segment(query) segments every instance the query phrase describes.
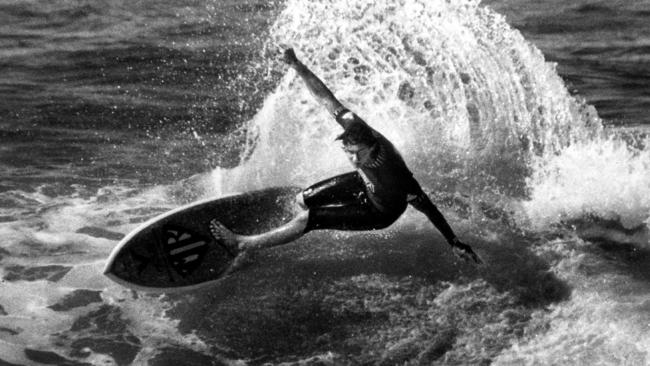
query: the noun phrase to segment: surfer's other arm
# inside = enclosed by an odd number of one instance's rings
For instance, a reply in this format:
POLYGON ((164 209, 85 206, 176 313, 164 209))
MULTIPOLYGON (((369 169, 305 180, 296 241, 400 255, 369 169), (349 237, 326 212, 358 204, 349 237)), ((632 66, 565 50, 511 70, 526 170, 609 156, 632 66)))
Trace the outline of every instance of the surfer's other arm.
POLYGON ((470 246, 460 241, 442 214, 426 194, 420 188, 418 193, 413 198, 409 200, 409 204, 419 211, 425 214, 427 217, 441 233, 452 247, 456 255, 466 260, 471 260, 481 265, 482 262, 478 255, 474 252, 470 246))
MULTIPOLYGON (((289 65, 295 69, 298 74, 303 80, 314 97, 321 104, 335 117, 345 108, 326 85, 306 66, 302 62, 298 60, 293 49, 290 48, 284 51, 283 60, 289 65)), ((337 120, 341 124, 345 122, 337 120)), ((341 125, 345 128, 347 126, 341 125)))

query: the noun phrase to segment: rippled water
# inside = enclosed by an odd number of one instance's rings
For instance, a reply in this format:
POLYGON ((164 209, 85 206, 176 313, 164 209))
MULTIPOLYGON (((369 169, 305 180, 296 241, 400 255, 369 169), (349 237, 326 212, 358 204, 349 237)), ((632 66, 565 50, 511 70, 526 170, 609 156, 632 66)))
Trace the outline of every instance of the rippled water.
POLYGON ((649 87, 650 1, 469 1, 406 0, 358 1, 24 1, 0 0, 0 238, 0 364, 14 365, 321 364, 562 364, 647 365, 650 346, 649 228, 650 218, 649 87), (473 244, 488 264, 479 268, 455 261, 439 235, 420 214, 410 211, 390 229, 373 233, 316 232, 293 244, 261 252, 256 264, 211 289, 175 296, 140 295, 110 282, 100 274, 106 257, 118 241, 141 222, 184 203, 221 194, 278 185, 304 185, 350 169, 333 140, 338 128, 314 101, 300 80, 279 61, 280 50, 288 45, 334 89, 337 96, 395 143, 420 181, 463 239, 473 244))

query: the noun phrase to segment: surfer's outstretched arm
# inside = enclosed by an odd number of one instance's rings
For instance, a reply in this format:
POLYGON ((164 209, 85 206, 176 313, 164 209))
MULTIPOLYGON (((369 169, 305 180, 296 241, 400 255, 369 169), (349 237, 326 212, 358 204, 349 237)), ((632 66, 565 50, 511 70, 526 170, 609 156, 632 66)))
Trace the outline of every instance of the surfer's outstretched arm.
MULTIPOLYGON (((344 107, 327 86, 306 66, 302 62, 298 60, 293 49, 290 48, 284 51, 284 61, 289 65, 294 68, 306 84, 308 88, 317 101, 322 105, 335 117, 344 107)), ((345 128, 345 120, 340 121, 336 120, 345 128)))
POLYGON ((453 248, 455 253, 464 259, 470 259, 479 264, 483 263, 470 246, 460 241, 442 214, 426 194, 420 188, 420 192, 412 199, 408 201, 413 207, 427 216, 427 217, 441 233, 453 248))

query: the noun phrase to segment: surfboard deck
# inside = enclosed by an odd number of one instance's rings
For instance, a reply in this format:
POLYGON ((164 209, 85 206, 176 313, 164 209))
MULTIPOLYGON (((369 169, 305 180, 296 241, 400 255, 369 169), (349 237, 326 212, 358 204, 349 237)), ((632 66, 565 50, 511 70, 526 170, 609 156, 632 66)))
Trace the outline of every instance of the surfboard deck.
POLYGON ((264 232, 290 221, 293 217, 294 196, 301 190, 297 187, 275 187, 256 191, 202 201, 187 205, 155 217, 142 225, 123 238, 113 250, 108 259, 103 273, 118 284, 140 291, 169 293, 194 289, 210 285, 220 280, 232 264, 237 252, 214 239, 210 232, 209 223, 215 218, 236 233, 250 235, 264 232))

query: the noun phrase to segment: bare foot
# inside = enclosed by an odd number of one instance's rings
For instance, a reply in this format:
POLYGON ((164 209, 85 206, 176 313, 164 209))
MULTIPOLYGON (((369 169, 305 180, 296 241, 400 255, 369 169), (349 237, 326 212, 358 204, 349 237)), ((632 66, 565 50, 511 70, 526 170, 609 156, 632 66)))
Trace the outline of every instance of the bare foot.
POLYGON ((234 233, 217 220, 215 219, 210 221, 210 231, 214 238, 220 243, 225 246, 232 256, 235 257, 229 268, 225 271, 223 275, 228 275, 234 272, 242 269, 255 262, 256 256, 256 252, 253 250, 243 248, 243 243, 240 236, 234 233))
POLYGON ((211 220, 209 225, 211 233, 217 242, 225 246, 232 256, 237 256, 240 250, 238 236, 222 224, 222 223, 215 219, 211 220))

